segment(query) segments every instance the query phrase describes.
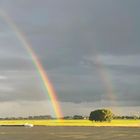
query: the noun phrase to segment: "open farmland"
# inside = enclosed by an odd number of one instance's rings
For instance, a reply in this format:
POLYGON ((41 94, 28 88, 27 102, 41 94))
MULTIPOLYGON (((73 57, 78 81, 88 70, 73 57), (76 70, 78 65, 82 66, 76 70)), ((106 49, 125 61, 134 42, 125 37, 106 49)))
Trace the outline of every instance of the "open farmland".
POLYGON ((0 123, 0 125, 24 125, 26 123, 32 124, 36 126, 115 126, 130 127, 140 127, 140 120, 113 120, 109 123, 110 122, 94 122, 94 121, 92 122, 88 120, 1 120, 0 123))

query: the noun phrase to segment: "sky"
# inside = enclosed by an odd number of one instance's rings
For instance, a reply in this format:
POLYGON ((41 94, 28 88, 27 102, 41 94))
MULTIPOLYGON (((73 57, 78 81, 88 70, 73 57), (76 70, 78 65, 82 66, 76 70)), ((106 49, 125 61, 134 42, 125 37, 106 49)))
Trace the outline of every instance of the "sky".
MULTIPOLYGON (((140 110, 140 60, 140 29, 139 27, 140 23, 139 10, 140 1, 136 0, 73 0, 0 0, 0 11, 4 11, 14 22, 25 35, 27 39, 30 43, 32 48, 40 60, 52 83, 57 94, 64 115, 75 115, 73 114, 89 115, 90 111, 99 108, 111 108, 115 113, 131 115, 132 114, 136 114, 140 115, 139 108, 140 110)), ((44 115, 49 114, 53 115, 52 107, 47 94, 43 89, 41 81, 40 81, 36 70, 28 54, 20 41, 16 35, 3 18, 0 16, 0 117, 15 116, 44 115)))

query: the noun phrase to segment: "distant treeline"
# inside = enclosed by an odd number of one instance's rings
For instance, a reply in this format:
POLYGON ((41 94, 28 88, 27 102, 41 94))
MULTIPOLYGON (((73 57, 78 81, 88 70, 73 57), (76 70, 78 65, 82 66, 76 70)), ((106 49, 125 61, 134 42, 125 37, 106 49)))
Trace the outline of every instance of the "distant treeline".
POLYGON ((114 116, 113 120, 114 119, 132 119, 137 120, 135 119, 140 119, 140 116, 114 116))
MULTIPOLYGON (((22 117, 12 117, 0 118, 0 120, 49 120, 58 119, 56 118, 55 118, 50 115, 38 115, 40 116, 36 116, 22 117)), ((87 119, 90 117, 86 117, 79 115, 76 115, 72 116, 66 116, 62 118, 58 118, 60 119, 64 119, 69 120, 74 119, 76 120, 79 119, 77 120, 82 119, 87 119)))
MULTIPOLYGON (((66 120, 71 119, 76 119, 74 120, 79 119, 87 119, 88 121, 89 117, 90 116, 85 116, 76 115, 72 116, 66 116, 62 119, 68 119, 66 120)), ((140 116, 115 116, 114 114, 113 119, 135 119, 133 120, 137 119, 140 119, 140 116)))
POLYGON ((49 119, 47 120, 51 119, 55 119, 50 115, 39 115, 41 116, 36 116, 22 117, 12 117, 0 118, 0 120, 38 120, 43 119, 41 120, 45 119, 49 119))
MULTIPOLYGON (((50 115, 38 115, 40 116, 36 116, 22 117, 12 117, 0 118, 0 120, 50 120, 57 119, 55 118, 50 115)), ((73 119, 74 120, 81 120, 79 119, 84 120, 82 119, 88 120, 89 118, 89 116, 76 115, 72 116, 66 116, 60 119, 71 120, 73 119)), ((140 119, 140 116, 114 116, 113 119, 132 119, 137 120, 135 119, 140 119)))

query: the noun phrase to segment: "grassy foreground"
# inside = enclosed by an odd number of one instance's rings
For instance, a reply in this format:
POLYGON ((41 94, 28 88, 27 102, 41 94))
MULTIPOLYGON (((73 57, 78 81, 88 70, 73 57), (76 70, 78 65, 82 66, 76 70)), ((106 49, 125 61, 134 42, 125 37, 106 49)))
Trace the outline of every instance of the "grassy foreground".
POLYGON ((112 122, 108 123, 110 122, 92 122, 88 120, 0 120, 0 125, 24 125, 26 123, 32 124, 36 126, 99 126, 97 127, 106 126, 113 126, 130 127, 140 127, 140 120, 112 120, 112 122))

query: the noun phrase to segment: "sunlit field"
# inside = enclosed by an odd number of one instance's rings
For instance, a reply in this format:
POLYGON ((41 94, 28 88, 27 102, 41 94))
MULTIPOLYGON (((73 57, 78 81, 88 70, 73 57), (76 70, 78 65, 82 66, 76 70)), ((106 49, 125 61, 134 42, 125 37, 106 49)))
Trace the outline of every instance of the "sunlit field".
POLYGON ((24 125, 25 123, 32 124, 36 126, 100 126, 98 127, 103 126, 117 126, 128 127, 126 126, 131 127, 140 127, 140 120, 113 120, 110 122, 94 122, 94 121, 92 122, 88 120, 1 120, 0 123, 0 125, 24 125))

